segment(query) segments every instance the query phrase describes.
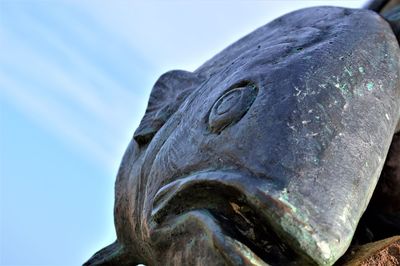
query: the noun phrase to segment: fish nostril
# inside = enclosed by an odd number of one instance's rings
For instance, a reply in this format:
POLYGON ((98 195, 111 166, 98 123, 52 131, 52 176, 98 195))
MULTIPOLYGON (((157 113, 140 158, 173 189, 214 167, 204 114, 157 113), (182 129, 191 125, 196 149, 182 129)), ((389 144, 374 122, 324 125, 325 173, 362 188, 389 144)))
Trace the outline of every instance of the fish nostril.
POLYGON ((229 126, 239 121, 243 117, 250 107, 254 101, 257 94, 257 87, 252 84, 247 84, 247 85, 234 88, 235 89, 230 90, 221 96, 215 103, 211 109, 209 116, 208 122, 209 126, 209 130, 213 133, 220 133, 224 129, 229 126))

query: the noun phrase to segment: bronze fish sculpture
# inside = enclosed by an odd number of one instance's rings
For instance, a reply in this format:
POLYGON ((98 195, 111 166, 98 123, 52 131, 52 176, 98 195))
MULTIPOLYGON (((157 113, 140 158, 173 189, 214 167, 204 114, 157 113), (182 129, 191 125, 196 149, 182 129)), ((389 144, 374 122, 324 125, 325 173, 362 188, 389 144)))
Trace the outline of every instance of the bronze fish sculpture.
POLYGON ((400 49, 391 25, 374 11, 333 7, 316 7, 299 10, 280 17, 251 33, 228 47, 193 72, 178 70, 168 72, 160 77, 153 87, 146 112, 122 160, 115 186, 115 224, 117 235, 116 242, 95 254, 85 265, 135 265, 141 263, 148 265, 303 265, 307 264, 332 265, 349 247, 361 217, 367 206, 381 174, 400 115, 400 49))

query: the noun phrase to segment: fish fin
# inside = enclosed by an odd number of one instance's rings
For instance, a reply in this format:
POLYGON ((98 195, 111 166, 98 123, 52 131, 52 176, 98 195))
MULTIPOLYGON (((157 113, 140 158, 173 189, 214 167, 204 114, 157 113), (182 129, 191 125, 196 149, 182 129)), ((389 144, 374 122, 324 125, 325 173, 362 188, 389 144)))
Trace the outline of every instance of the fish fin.
POLYGON ((83 266, 92 266, 96 265, 109 266, 120 266, 137 265, 144 262, 142 262, 124 250, 123 246, 117 241, 95 253, 90 259, 83 264, 83 266))
POLYGON ((176 111, 189 94, 192 92, 196 85, 200 83, 199 77, 195 74, 191 72, 180 70, 172 70, 162 75, 157 81, 153 87, 145 114, 134 134, 134 138, 140 146, 149 142, 155 134, 176 111))

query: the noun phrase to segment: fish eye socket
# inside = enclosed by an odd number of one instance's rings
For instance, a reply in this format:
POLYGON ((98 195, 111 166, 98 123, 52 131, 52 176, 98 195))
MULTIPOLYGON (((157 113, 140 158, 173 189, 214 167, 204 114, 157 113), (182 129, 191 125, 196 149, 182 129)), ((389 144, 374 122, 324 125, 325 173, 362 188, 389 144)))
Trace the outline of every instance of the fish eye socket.
POLYGON ((226 128, 238 122, 246 113, 254 101, 256 97, 257 93, 257 87, 253 84, 247 82, 244 84, 239 84, 223 94, 214 104, 211 109, 209 116, 208 121, 209 130, 213 133, 219 133, 226 128))

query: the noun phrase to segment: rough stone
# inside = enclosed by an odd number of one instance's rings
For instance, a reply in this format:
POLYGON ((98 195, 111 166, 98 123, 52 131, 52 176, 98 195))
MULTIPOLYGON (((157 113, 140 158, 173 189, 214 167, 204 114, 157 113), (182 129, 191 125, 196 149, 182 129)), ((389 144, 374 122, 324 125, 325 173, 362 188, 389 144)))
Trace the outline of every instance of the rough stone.
POLYGON ((395 236, 390 238, 375 242, 363 245, 351 251, 349 255, 344 258, 342 263, 337 264, 339 265, 346 266, 396 266, 400 265, 400 236, 395 236))

